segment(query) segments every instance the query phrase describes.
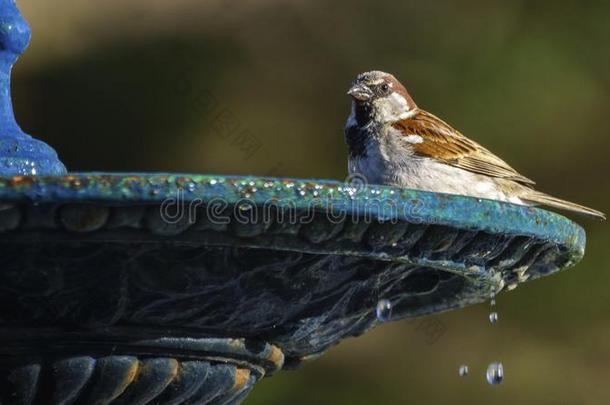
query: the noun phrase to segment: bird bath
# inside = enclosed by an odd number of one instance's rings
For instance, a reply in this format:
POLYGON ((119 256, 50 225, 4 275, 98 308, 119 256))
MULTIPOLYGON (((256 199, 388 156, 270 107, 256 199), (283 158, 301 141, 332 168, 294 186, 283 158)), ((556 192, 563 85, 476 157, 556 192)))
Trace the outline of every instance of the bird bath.
POLYGON ((0 280, 0 403, 40 404, 45 403, 202 403, 227 404, 240 402, 259 379, 315 358, 345 338, 363 334, 376 325, 375 308, 380 299, 391 300, 393 320, 422 316, 487 301, 492 293, 568 268, 584 256, 585 231, 561 215, 542 210, 492 201, 386 187, 362 186, 332 181, 189 174, 67 173, 51 147, 24 134, 15 122, 10 101, 10 68, 29 41, 29 29, 11 0, 0 0, 1 41, 0 60, 0 280))

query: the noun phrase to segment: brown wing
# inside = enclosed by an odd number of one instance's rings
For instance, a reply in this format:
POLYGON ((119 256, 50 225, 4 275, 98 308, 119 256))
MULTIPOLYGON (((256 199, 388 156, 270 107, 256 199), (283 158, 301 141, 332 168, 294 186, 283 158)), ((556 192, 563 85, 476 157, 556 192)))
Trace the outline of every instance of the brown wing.
POLYGON ((444 163, 476 173, 494 177, 512 180, 527 185, 534 186, 535 182, 520 174, 505 162, 480 145, 466 137, 437 117, 424 111, 420 110, 415 116, 395 123, 393 127, 403 132, 405 136, 412 135, 418 135, 423 138, 423 142, 417 143, 413 142, 411 146, 416 155, 423 156, 436 159, 444 163))

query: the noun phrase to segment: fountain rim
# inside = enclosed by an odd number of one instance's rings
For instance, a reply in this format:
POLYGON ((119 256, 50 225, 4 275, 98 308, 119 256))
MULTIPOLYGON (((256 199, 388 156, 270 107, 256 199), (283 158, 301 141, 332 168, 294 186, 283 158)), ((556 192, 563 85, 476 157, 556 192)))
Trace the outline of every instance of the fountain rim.
POLYGON ((563 215, 542 209, 493 200, 480 199, 472 197, 377 185, 368 185, 358 189, 351 184, 333 180, 182 173, 143 172, 139 173, 113 172, 82 172, 59 176, 0 176, 0 201, 9 202, 50 203, 91 203, 103 205, 158 204, 176 196, 180 189, 185 202, 201 199, 204 203, 220 196, 229 204, 235 204, 245 200, 251 201, 258 205, 271 201, 293 204, 296 209, 314 208, 318 210, 340 209, 351 215, 369 215, 374 219, 385 221, 395 220, 424 224, 432 224, 463 229, 535 237, 562 245, 582 256, 586 245, 586 235, 583 228, 563 215), (389 213, 371 204, 375 199, 392 204, 398 209, 389 213), (414 213, 414 204, 421 204, 414 213))

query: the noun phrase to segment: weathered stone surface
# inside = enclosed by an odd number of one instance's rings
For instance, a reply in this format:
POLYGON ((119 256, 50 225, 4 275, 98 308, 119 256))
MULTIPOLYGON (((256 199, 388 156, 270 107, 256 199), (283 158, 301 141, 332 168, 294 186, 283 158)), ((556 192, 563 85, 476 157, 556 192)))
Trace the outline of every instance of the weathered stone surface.
POLYGON ((317 355, 347 337, 360 335, 376 324, 375 305, 381 297, 393 303, 393 320, 424 315, 481 302, 508 286, 567 268, 583 257, 585 238, 582 229, 562 216, 537 209, 475 199, 383 187, 362 188, 356 193, 343 183, 192 175, 82 175, 59 177, 24 177, 0 178, 1 229, 0 236, 0 341, 6 385, 2 395, 37 402, 41 395, 53 395, 67 403, 107 399, 120 403, 180 403, 207 397, 215 403, 233 403, 243 399, 257 379, 286 365, 292 367, 317 355), (62 376, 62 384, 50 377, 54 373, 62 376), (178 372, 191 373, 177 378, 178 372))

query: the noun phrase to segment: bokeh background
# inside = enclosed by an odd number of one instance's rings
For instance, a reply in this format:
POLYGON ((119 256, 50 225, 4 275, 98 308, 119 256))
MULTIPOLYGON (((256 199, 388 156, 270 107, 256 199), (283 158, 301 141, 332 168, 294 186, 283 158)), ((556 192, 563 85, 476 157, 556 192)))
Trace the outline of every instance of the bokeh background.
MULTIPOLYGON (((15 69, 13 90, 16 113, 24 129, 54 146, 72 171, 171 171, 288 176, 341 179, 346 175, 346 153, 341 129, 350 108, 346 88, 356 73, 374 68, 392 72, 405 82, 419 105, 438 115, 505 158, 547 192, 610 212, 610 29, 608 1, 511 1, 501 0, 436 1, 189 0, 23 0, 17 2, 34 30, 32 44, 15 69), (235 134, 218 129, 218 117, 230 117, 235 134), (243 133, 260 145, 254 152, 243 148, 243 133)), ((359 338, 347 340, 316 361, 295 372, 285 372, 259 383, 245 404, 603 404, 610 404, 610 225, 576 217, 587 229, 589 241, 586 259, 571 271, 523 286, 498 298, 499 323, 492 327, 486 319, 490 309, 485 304, 433 317, 443 332, 434 338, 415 322, 389 323, 359 338), (502 386, 488 387, 483 376, 488 362, 503 361, 506 377, 502 386), (460 379, 456 371, 462 362, 470 366, 470 376, 460 379)))

